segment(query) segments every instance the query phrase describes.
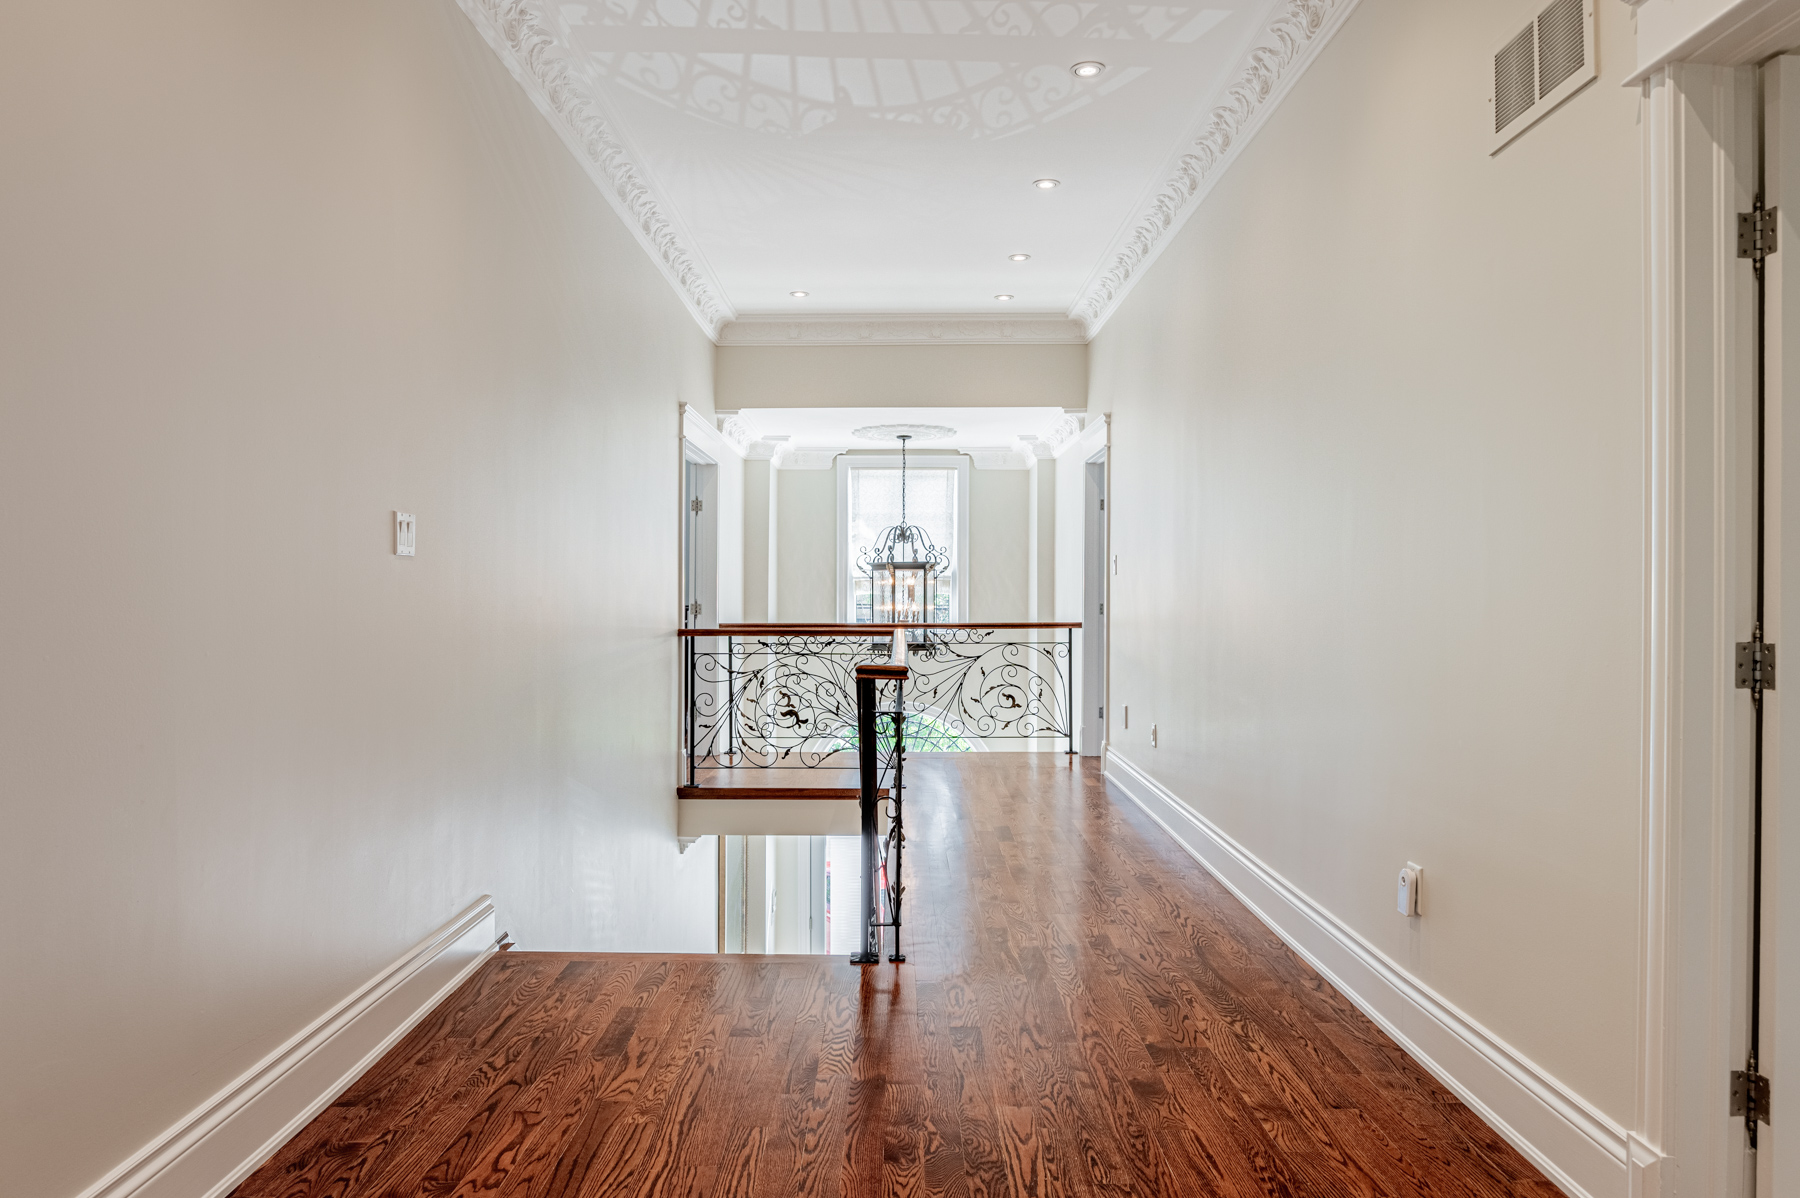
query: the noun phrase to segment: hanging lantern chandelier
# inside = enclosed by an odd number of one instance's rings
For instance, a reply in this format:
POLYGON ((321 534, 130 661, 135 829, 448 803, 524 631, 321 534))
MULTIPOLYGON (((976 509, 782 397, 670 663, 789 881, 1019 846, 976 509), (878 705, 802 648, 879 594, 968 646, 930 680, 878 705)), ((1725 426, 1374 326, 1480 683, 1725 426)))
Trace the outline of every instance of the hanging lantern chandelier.
POLYGON ((872 622, 879 624, 920 624, 929 622, 935 613, 939 575, 949 564, 948 550, 937 547, 924 529, 906 522, 906 444, 911 434, 901 434, 900 522, 881 531, 873 547, 859 550, 858 568, 872 580, 872 622))

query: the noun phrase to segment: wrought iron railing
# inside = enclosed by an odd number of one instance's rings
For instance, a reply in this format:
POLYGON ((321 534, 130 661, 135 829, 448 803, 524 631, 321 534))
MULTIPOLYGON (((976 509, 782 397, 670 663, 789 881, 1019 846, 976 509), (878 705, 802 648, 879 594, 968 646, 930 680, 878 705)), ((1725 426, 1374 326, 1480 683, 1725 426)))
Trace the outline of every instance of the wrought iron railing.
MULTIPOLYGON (((684 748, 688 786, 696 785, 702 771, 722 769, 856 768, 861 734, 857 708, 857 667, 889 662, 895 628, 906 632, 909 677, 904 692, 904 737, 911 752, 986 750, 1003 748, 1075 750, 1071 667, 1076 625, 1063 623, 974 625, 745 625, 683 630, 686 703, 684 748)), ((891 719, 876 736, 893 739, 891 719)))

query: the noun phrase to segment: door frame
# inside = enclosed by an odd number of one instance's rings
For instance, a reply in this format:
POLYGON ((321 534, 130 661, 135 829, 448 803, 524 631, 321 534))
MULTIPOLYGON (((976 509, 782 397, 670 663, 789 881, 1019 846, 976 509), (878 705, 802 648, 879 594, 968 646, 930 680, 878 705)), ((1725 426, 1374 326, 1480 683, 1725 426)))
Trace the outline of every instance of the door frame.
POLYGON ((719 472, 717 460, 684 437, 683 448, 681 569, 682 622, 684 627, 711 627, 718 623, 718 552, 719 472), (690 506, 695 499, 701 500, 701 511, 694 513, 690 506), (688 610, 696 600, 702 608, 697 615, 688 610))
MULTIPOLYGON (((1749 443, 1754 405, 1754 287, 1748 264, 1736 258, 1736 214, 1749 208, 1756 184, 1759 111, 1755 69, 1669 63, 1642 81, 1645 339, 1643 682, 1636 1097, 1624 1147, 1628 1194, 1734 1196, 1745 1192, 1741 1121, 1729 1118, 1729 1074, 1743 1067, 1750 743, 1748 699, 1734 685, 1734 643, 1749 638, 1752 456, 1749 443)), ((1779 479, 1771 473, 1770 510, 1778 512, 1779 479)), ((1770 607, 1779 607, 1777 574, 1771 573, 1770 607)))
POLYGON ((1107 606, 1110 600, 1109 538, 1110 447, 1104 444, 1082 462, 1084 574, 1081 700, 1083 705, 1079 753, 1083 756, 1102 756, 1109 740, 1108 683, 1109 675, 1107 606), (1091 724, 1086 717, 1091 713, 1095 717, 1091 724))

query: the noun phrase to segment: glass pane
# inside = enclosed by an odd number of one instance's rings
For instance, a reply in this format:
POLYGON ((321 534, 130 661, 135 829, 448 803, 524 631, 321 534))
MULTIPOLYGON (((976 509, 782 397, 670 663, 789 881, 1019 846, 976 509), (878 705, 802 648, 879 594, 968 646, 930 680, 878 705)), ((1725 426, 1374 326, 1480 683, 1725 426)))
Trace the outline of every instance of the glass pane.
MULTIPOLYGON (((901 521, 901 471, 897 468, 851 468, 849 478, 848 558, 852 565, 853 621, 871 623, 872 599, 869 578, 856 567, 861 552, 872 547, 884 529, 901 521)), ((954 609, 957 581, 954 570, 957 491, 957 470, 940 468, 910 468, 906 471, 905 517, 908 522, 923 529, 935 545, 948 552, 952 564, 939 574, 934 622, 948 621, 954 609)))

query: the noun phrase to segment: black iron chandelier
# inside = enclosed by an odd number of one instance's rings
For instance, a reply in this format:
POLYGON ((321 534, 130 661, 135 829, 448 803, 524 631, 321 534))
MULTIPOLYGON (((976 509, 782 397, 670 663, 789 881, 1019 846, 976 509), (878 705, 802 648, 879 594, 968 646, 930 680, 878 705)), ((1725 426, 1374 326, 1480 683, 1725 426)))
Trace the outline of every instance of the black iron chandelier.
POLYGON ((936 546, 924 529, 906 522, 906 444, 911 434, 901 434, 901 485, 900 522, 881 531, 873 547, 859 550, 857 567, 872 580, 872 622, 879 624, 917 624, 930 622, 935 612, 939 574, 949 566, 949 551, 936 546))

